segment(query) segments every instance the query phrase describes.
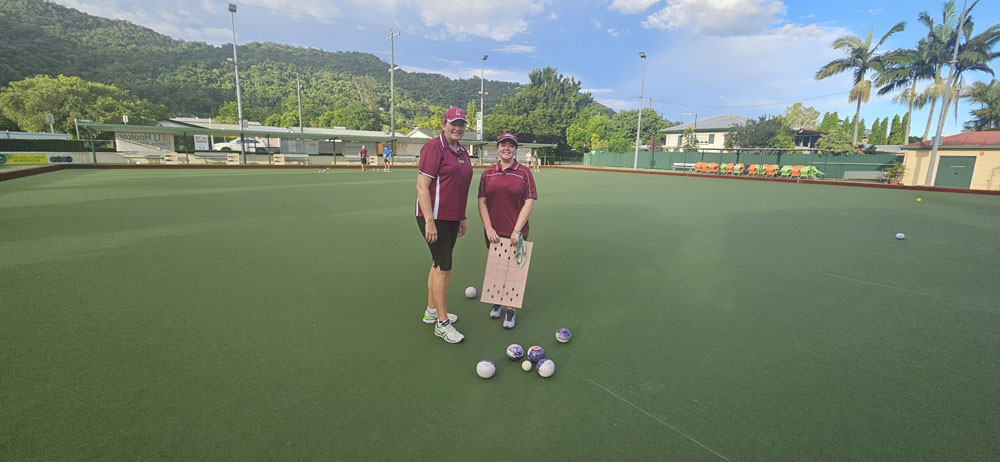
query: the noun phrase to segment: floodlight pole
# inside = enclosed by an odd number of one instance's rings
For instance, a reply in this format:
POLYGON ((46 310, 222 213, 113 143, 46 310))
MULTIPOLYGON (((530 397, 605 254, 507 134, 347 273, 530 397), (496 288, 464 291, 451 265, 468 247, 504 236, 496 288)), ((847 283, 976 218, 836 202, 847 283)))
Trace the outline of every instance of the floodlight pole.
POLYGON ((244 132, 244 126, 242 110, 240 84, 238 70, 238 63, 236 42, 235 21, 235 14, 237 11, 237 4, 230 3, 227 8, 231 14, 232 29, 233 35, 233 54, 236 89, 236 93, 238 109, 238 121, 240 129, 241 162, 246 165, 245 139, 244 132))
POLYGON ((299 123, 300 133, 303 133, 302 105, 301 92, 301 85, 299 75, 297 72, 296 77, 297 88, 298 102, 298 109, 299 123))
POLYGON ((485 114, 484 97, 486 93, 484 91, 484 75, 485 63, 488 58, 488 55, 483 55, 482 59, 481 76, 481 91, 480 89, 481 102, 477 119, 478 139, 481 141, 484 135, 484 122, 485 114))
POLYGON ((394 33, 390 27, 387 38, 390 42, 390 123, 390 134, 393 138, 392 145, 392 151, 395 152, 395 128, 394 105, 394 72, 396 67, 394 63, 394 37, 399 35, 399 32, 394 33))
MULTIPOLYGON (((963 4, 963 12, 957 29, 953 55, 953 59, 949 62, 950 68, 949 74, 945 88, 945 93, 942 98, 942 108, 937 127, 936 134, 932 143, 932 148, 928 166, 928 171, 925 178, 925 186, 931 186, 931 181, 934 174, 936 160, 940 144, 943 128, 947 115, 948 107, 950 103, 949 98, 951 87, 954 82, 956 75, 956 68, 960 42, 965 21, 968 13, 967 4, 967 0, 963 4)), ((909 133, 903 134, 908 142, 909 133)))
POLYGON ((638 161, 638 154, 641 132, 641 119, 642 103, 644 90, 645 56, 644 52, 639 52, 639 56, 642 61, 642 72, 641 87, 639 101, 639 110, 635 149, 633 169, 637 169, 638 161))

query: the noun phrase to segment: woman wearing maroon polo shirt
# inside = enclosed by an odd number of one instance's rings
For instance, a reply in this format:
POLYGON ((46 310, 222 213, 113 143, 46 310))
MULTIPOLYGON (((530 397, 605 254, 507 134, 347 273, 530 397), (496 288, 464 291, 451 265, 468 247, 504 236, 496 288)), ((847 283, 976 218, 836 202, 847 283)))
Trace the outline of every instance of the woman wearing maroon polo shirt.
POLYGON ((452 264, 452 253, 457 238, 463 236, 466 230, 466 210, 468 193, 472 177, 472 166, 468 153, 460 143, 465 131, 466 122, 464 109, 452 107, 445 114, 440 134, 426 143, 421 149, 418 167, 416 217, 418 226, 430 249, 433 262, 428 275, 428 297, 423 322, 435 325, 434 334, 449 343, 460 343, 465 337, 451 325, 457 321, 457 316, 447 312, 447 296, 452 264))
MULTIPOLYGON (((528 234, 528 219, 538 195, 529 166, 519 164, 515 158, 518 141, 515 135, 503 132, 498 138, 497 146, 500 158, 499 162, 484 170, 480 182, 478 196, 478 208, 483 223, 487 248, 492 243, 500 242, 501 238, 509 238, 515 246, 519 235, 527 240, 528 234)), ((516 310, 495 304, 490 312, 490 318, 504 318, 502 326, 508 329, 515 328, 516 310)))

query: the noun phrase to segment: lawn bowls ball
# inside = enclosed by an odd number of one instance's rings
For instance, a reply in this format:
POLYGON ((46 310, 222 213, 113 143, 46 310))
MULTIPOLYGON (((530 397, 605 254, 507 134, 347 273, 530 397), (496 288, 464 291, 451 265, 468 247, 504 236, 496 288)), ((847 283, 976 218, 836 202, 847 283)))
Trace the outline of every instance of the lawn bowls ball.
POLYGON ((903 233, 897 233, 895 237, 897 238, 895 239, 901 240, 905 239, 905 234, 903 233))
POLYGON ((481 378, 488 379, 492 377, 495 373, 496 369, 494 364, 491 360, 485 359, 480 361, 477 365, 476 369, 477 373, 481 378))
POLYGON ((545 357, 545 353, 542 347, 536 345, 529 348, 527 355, 528 360, 534 363, 536 363, 545 357))
POLYGON ((555 336, 558 342, 562 343, 566 343, 570 341, 572 334, 570 330, 565 328, 561 328, 556 331, 555 336))
POLYGON ((524 355, 524 351, 522 347, 518 344, 512 344, 507 347, 506 351, 506 355, 511 361, 519 359, 524 355))
POLYGON ((474 287, 469 286, 465 291, 465 296, 470 299, 472 299, 476 297, 477 293, 477 289, 474 287))
POLYGON ((555 365, 553 361, 549 359, 543 359, 538 362, 537 369, 538 375, 544 378, 547 378, 553 375, 555 371, 555 365))

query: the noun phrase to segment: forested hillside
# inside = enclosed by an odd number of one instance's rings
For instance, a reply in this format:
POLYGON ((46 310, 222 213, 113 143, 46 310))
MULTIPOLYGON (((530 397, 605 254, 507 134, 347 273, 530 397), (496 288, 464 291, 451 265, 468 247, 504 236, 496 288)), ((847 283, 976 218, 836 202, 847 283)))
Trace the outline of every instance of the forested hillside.
MULTIPOLYGON (((165 108, 168 115, 220 116, 231 119, 235 113, 235 96, 231 46, 213 46, 205 43, 176 40, 129 22, 91 16, 73 9, 40 0, 0 0, 0 87, 38 74, 78 76, 86 80, 115 86, 165 108)), ((362 124, 353 128, 379 129, 389 122, 385 113, 389 106, 388 64, 371 54, 358 52, 330 52, 271 43, 251 43, 239 45, 240 72, 245 118, 288 125, 297 120, 296 73, 301 76, 303 87, 303 112, 307 125, 362 124)), ((453 105, 466 107, 473 101, 478 104, 479 79, 450 79, 441 75, 400 71, 396 73, 397 125, 402 127, 428 123, 441 108, 453 105)), ((490 90, 485 102, 488 109, 519 88, 519 83, 487 81, 490 90)))

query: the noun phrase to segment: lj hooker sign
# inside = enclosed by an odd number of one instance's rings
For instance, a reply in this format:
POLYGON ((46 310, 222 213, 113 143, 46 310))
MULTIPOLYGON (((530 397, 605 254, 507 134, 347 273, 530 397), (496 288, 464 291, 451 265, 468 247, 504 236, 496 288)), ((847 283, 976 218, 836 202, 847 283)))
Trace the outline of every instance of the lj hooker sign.
POLYGON ((166 134, 115 132, 116 148, 117 151, 122 152, 163 151, 169 152, 174 151, 174 136, 166 134))

